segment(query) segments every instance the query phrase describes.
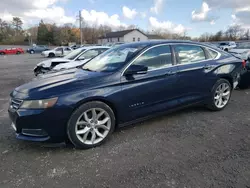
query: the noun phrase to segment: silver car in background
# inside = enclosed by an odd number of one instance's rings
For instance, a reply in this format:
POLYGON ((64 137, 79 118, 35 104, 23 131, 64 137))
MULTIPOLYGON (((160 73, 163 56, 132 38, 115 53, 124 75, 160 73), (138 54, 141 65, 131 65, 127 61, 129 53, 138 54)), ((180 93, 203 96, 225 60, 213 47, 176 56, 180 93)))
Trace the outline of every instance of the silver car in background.
POLYGON ((249 60, 248 61, 250 60, 250 42, 240 42, 242 43, 238 43, 237 47, 233 49, 230 49, 229 52, 245 60, 249 60))
POLYGON ((35 68, 34 69, 34 73, 36 76, 40 74, 44 74, 49 72, 53 72, 67 69, 74 68, 78 66, 82 65, 94 57, 102 53, 110 48, 111 47, 103 46, 89 46, 85 47, 82 47, 72 51, 72 52, 65 56, 60 58, 56 58, 43 61, 37 64, 35 68))

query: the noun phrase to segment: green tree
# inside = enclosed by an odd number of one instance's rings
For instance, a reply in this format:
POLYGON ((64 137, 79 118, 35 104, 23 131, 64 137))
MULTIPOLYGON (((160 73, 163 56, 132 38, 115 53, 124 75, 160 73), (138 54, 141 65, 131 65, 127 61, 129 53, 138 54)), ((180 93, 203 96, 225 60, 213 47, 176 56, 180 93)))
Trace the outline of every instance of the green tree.
POLYGON ((22 31, 22 27, 23 23, 21 19, 18 17, 13 17, 12 24, 14 28, 16 33, 15 32, 16 35, 20 33, 22 31))
POLYGON ((47 44, 48 41, 47 38, 49 34, 49 33, 47 26, 44 24, 43 20, 41 20, 38 27, 37 36, 37 42, 40 44, 47 44))

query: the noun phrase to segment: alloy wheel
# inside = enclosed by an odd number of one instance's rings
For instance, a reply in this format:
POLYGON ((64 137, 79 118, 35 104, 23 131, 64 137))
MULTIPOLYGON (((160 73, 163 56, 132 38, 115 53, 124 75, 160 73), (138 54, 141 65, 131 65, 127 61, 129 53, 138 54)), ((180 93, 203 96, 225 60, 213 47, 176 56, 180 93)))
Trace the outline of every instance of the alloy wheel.
POLYGON ((93 145, 98 143, 102 141, 108 134, 111 129, 111 118, 107 112, 103 109, 99 108, 91 108, 83 113, 78 119, 75 126, 75 132, 78 139, 83 143, 87 145, 93 145))
POLYGON ((215 106, 218 108, 222 108, 226 106, 230 98, 231 93, 231 89, 229 85, 226 83, 221 83, 217 88, 215 92, 214 99, 215 106))

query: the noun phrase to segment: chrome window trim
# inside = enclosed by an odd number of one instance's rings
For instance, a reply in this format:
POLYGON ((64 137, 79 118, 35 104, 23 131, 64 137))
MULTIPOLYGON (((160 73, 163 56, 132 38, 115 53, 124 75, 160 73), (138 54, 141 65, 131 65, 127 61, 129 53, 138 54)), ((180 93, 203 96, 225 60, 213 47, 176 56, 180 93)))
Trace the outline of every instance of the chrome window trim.
MULTIPOLYGON (((134 59, 127 65, 126 66, 122 72, 122 74, 120 75, 124 76, 124 73, 129 67, 131 65, 140 57, 149 50, 154 48, 156 47, 165 46, 169 46, 170 48, 170 52, 172 56, 172 52, 171 49, 170 44, 163 43, 165 44, 160 44, 152 46, 151 47, 146 49, 143 51, 134 59)), ((173 61, 172 64, 170 67, 167 67, 163 68, 165 67, 158 68, 151 70, 146 71, 149 72, 162 69, 173 67, 173 61)))
MULTIPOLYGON (((148 48, 142 52, 133 60, 127 65, 126 66, 122 72, 122 74, 120 75, 124 76, 124 72, 128 69, 128 67, 134 63, 137 59, 149 50, 156 47, 163 46, 172 46, 172 47, 176 45, 189 45, 198 46, 202 48, 206 48, 211 50, 217 53, 218 54, 216 58, 213 59, 213 58, 203 60, 195 62, 188 63, 182 64, 173 64, 173 61, 172 64, 170 67, 165 67, 165 68, 163 67, 147 71, 149 72, 162 69, 171 68, 173 67, 186 65, 191 64, 204 62, 212 60, 216 60, 220 58, 221 57, 221 53, 210 47, 203 45, 199 44, 185 43, 163 43, 165 44, 160 44, 152 46, 149 48, 148 48)), ((171 53, 172 55, 172 50, 171 53)))
MULTIPOLYGON (((195 62, 187 63, 188 64, 203 62, 206 61, 215 59, 214 60, 220 59, 219 58, 221 57, 221 53, 210 47, 204 45, 198 44, 181 43, 171 43, 171 46, 180 45, 188 45, 197 46, 199 47, 208 49, 217 53, 218 55, 217 54, 216 58, 211 58, 195 62)), ((184 64, 177 64, 180 65, 186 65, 184 64)), ((204 52, 205 54, 205 51, 204 52)))

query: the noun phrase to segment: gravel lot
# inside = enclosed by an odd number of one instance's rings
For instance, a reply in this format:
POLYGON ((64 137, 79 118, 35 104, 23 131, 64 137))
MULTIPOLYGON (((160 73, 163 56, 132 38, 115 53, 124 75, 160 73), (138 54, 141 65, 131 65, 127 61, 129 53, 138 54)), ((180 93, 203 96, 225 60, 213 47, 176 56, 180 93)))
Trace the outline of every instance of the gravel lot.
POLYGON ((62 144, 54 146, 23 142, 15 139, 14 133, 10 126, 10 121, 7 114, 8 102, 8 96, 12 89, 32 79, 33 75, 32 69, 42 58, 38 55, 0 56, 0 165, 0 188, 21 187, 35 188, 42 187, 91 187, 113 187, 117 188, 128 187, 168 187, 189 188, 198 187, 246 187, 250 188, 250 90, 238 91, 234 92, 230 103, 224 111, 214 113, 199 107, 184 110, 160 117, 116 131, 106 143, 100 147, 88 150, 76 150, 70 147, 66 147, 62 144))

